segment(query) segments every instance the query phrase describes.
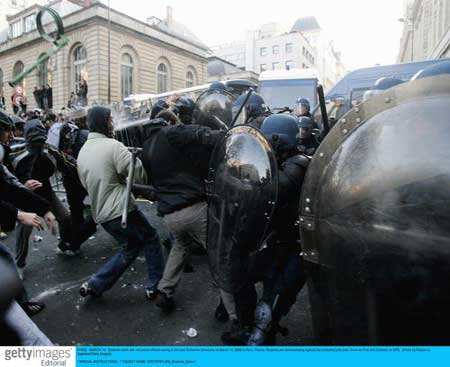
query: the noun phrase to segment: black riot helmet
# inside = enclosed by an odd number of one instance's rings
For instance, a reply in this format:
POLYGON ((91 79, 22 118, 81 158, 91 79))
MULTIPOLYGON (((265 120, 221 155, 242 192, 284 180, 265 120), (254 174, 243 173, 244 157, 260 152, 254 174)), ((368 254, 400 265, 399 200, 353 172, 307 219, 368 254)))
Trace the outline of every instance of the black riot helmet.
POLYGON ((227 91, 227 88, 224 83, 220 82, 214 82, 210 84, 209 89, 210 90, 220 90, 227 91))
POLYGON ((176 109, 176 111, 180 120, 183 124, 190 124, 192 123, 192 119, 194 108, 195 102, 190 98, 185 96, 181 96, 177 101, 175 105, 176 109))
POLYGON ((229 92, 219 89, 208 89, 201 94, 195 103, 193 117, 193 123, 211 128, 213 130, 228 130, 231 126, 233 120, 232 117, 232 108, 236 98, 229 92))
POLYGON ((8 130, 6 131, 13 130, 14 128, 14 123, 10 116, 2 111, 0 109, 0 131, 3 131, 8 130))
POLYGON ((300 116, 298 119, 298 124, 300 136, 300 139, 307 139, 311 136, 313 128, 314 128, 314 123, 311 118, 310 118, 306 116, 300 116))
POLYGON ((399 79, 391 77, 380 77, 371 88, 364 93, 363 97, 363 101, 365 101, 372 97, 398 85, 403 83, 403 81, 399 79))
MULTIPOLYGON (((269 110, 265 103, 264 99, 258 93, 252 92, 244 108, 241 112, 237 121, 235 125, 242 124, 246 124, 250 119, 255 118, 268 112, 269 110)), ((233 120, 237 114, 240 110, 247 97, 247 92, 238 97, 233 106, 232 113, 233 111, 233 120)))
POLYGON ((260 130, 263 134, 270 142, 278 157, 284 153, 291 153, 297 150, 299 135, 299 129, 297 119, 291 115, 285 114, 273 114, 265 119, 260 130))
POLYGON ((309 114, 310 110, 310 103, 308 99, 304 98, 298 98, 294 109, 294 113, 298 116, 302 116, 306 114, 309 114))
POLYGON ((446 62, 437 63, 427 67, 426 68, 421 70, 413 76, 411 80, 415 80, 424 78, 434 76, 445 74, 450 74, 450 62, 446 60, 446 62))

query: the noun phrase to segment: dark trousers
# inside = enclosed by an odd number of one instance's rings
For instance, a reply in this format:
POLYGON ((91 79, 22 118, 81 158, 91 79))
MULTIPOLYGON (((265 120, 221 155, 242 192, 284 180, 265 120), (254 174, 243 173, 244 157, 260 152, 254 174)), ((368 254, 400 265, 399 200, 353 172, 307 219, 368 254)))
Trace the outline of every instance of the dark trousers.
POLYGON ((83 242, 84 242, 96 232, 97 226, 92 217, 84 218, 84 200, 87 195, 86 191, 77 185, 72 185, 72 181, 64 179, 63 183, 66 189, 67 203, 68 201, 71 216, 72 226, 72 235, 70 243, 70 248, 75 251, 79 250, 83 242))
MULTIPOLYGON (((54 192, 50 196, 46 198, 50 203, 50 209, 53 213, 58 221, 61 240, 70 244, 72 231, 71 226, 72 224, 70 214, 58 198, 54 192)), ((22 225, 24 224, 18 224, 16 231, 16 260, 17 266, 21 268, 25 267, 29 248, 29 239, 33 230, 33 227, 22 225)))
POLYGON ((296 301, 298 294, 303 287, 306 281, 306 275, 304 269, 303 262, 298 251, 286 251, 281 248, 282 244, 277 244, 266 249, 256 254, 249 273, 248 281, 238 292, 234 294, 238 318, 242 326, 249 326, 253 324, 254 318, 254 314, 257 303, 257 296, 255 284, 259 282, 263 282, 263 295, 262 300, 271 306, 273 310, 273 319, 274 323, 278 323, 283 316, 286 316, 296 301))
POLYGON ((121 217, 102 224, 103 228, 120 243, 123 243, 123 248, 114 256, 95 274, 89 280, 89 287, 93 289, 96 294, 101 294, 111 288, 134 261, 138 257, 140 250, 144 250, 148 274, 148 288, 155 289, 162 275, 164 264, 161 247, 158 235, 156 231, 150 224, 142 213, 137 209, 128 214, 128 226, 125 230, 121 226, 121 217))

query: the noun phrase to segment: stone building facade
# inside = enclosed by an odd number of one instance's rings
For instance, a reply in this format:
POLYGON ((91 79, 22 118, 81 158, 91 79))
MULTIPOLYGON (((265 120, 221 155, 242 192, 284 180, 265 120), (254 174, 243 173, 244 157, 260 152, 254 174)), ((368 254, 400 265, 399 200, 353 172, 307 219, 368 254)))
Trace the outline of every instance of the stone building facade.
POLYGON ((398 58, 398 62, 420 61, 423 60, 450 57, 450 0, 409 0, 405 2, 404 16, 401 20, 404 24, 398 58))
MULTIPOLYGON (((66 35, 69 39, 69 45, 60 50, 46 65, 32 72, 23 82, 24 90, 31 108, 36 106, 33 96, 33 88, 48 81, 53 89, 53 100, 54 110, 58 110, 66 105, 71 93, 76 91, 78 83, 82 78, 88 83, 88 103, 106 103, 108 99, 108 58, 110 54, 111 89, 111 102, 121 101, 127 94, 156 93, 184 88, 188 86, 205 83, 207 79, 207 47, 194 40, 185 39, 170 31, 171 19, 166 19, 164 31, 154 24, 148 24, 111 9, 98 2, 88 3, 63 17, 66 35), (108 52, 109 29, 111 43, 110 52, 108 52)), ((51 46, 35 30, 0 44, 0 72, 3 76, 3 92, 9 109, 11 102, 10 96, 15 92, 7 84, 21 68, 32 63, 51 46)), ((66 2, 61 0, 52 6, 57 10, 57 5, 66 2)))

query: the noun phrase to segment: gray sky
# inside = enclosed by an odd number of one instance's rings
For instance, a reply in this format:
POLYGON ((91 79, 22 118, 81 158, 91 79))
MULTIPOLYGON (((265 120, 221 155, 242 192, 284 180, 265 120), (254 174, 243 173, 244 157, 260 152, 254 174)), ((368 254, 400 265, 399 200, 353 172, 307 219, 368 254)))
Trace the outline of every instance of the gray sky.
POLYGON ((172 6, 174 19, 183 23, 205 43, 210 46, 222 43, 243 40, 247 29, 257 28, 262 24, 274 21, 283 23, 290 28, 296 19, 303 16, 314 15, 328 35, 335 43, 336 49, 342 52, 342 58, 346 67, 352 69, 379 64, 395 63, 398 51, 402 28, 402 24, 397 19, 403 16, 403 0, 275 0, 267 2, 252 0, 111 0, 112 7, 131 16, 143 20, 152 15, 165 19, 166 5, 172 6))

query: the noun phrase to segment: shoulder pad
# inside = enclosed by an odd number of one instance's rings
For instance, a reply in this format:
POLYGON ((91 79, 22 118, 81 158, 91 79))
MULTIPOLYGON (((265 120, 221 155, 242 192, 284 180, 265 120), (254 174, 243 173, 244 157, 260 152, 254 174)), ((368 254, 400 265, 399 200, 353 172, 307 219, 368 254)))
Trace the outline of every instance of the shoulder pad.
POLYGON ((295 164, 304 168, 307 168, 309 164, 310 160, 310 158, 305 155, 301 154, 299 154, 291 157, 285 162, 287 162, 295 164))

